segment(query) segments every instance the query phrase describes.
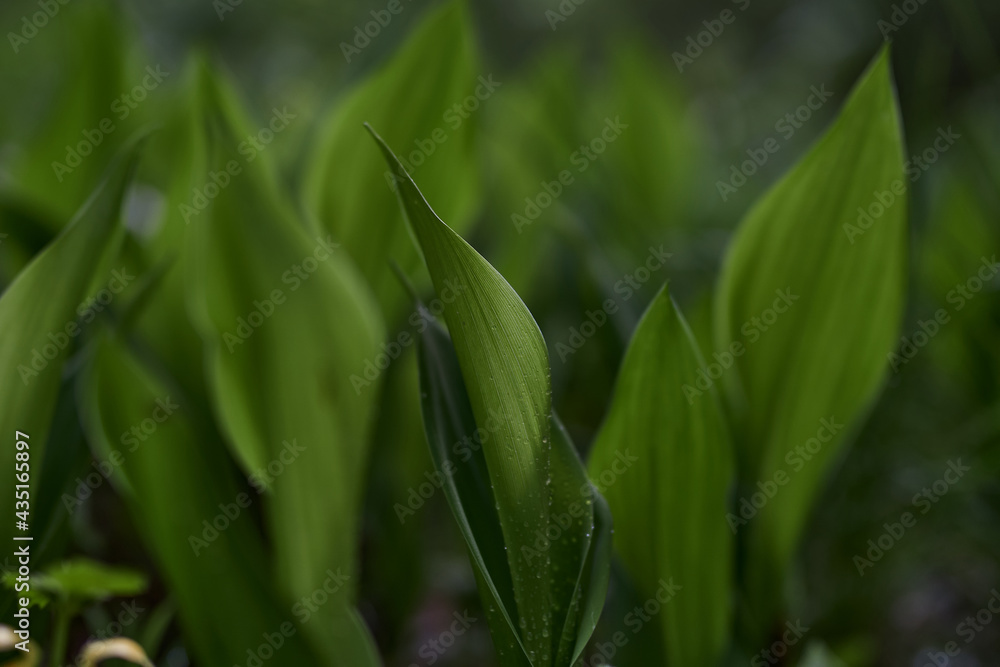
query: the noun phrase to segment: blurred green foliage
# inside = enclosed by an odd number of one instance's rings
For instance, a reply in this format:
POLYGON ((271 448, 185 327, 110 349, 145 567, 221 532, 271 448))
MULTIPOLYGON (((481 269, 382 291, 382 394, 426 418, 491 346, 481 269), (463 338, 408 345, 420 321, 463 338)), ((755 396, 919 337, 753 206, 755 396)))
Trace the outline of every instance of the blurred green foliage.
MULTIPOLYGON (((444 489, 422 431, 416 341, 435 333, 389 267, 394 262, 439 318, 445 310, 397 203, 385 161, 360 124, 368 121, 404 161, 430 207, 502 275, 544 335, 547 383, 537 385, 597 483, 623 438, 644 456, 606 493, 618 528, 607 602, 585 656, 619 665, 759 661, 795 622, 810 628, 781 665, 921 665, 952 640, 971 663, 1000 655, 1000 624, 984 624, 966 644, 966 619, 985 607, 1000 581, 1000 285, 993 267, 1000 245, 1000 8, 984 0, 941 3, 720 0, 712 3, 344 2, 15 2, 0 7, 6 42, 0 68, 0 280, 2 472, 0 535, 11 544, 13 431, 31 434, 33 573, 54 572, 82 557, 144 573, 150 586, 107 591, 147 608, 127 630, 159 665, 289 664, 328 665, 496 664, 496 611, 481 608, 482 563, 467 559, 470 531, 457 530, 448 508, 474 491, 444 489), (652 395, 661 380, 672 392, 683 369, 706 368, 779 288, 805 289, 803 300, 722 379, 721 409, 652 395), (828 411, 849 426, 841 438, 730 541, 722 508, 735 512, 828 411), (902 173, 907 193, 852 244, 842 230, 902 173), (695 572, 655 623, 635 612, 658 593, 657 565, 695 572), (729 485, 726 462, 698 458, 732 436, 736 475, 729 485), (894 43, 851 98, 848 94, 886 37, 894 43), (917 521, 901 538, 882 537, 909 510, 917 521), (958 459, 970 469, 954 484, 934 486, 958 459), (830 90, 830 100, 808 106, 814 89, 830 90), (454 624, 463 613, 490 623, 454 624)), ((66 613, 37 610, 32 639, 50 652, 72 654, 113 619, 116 600, 86 598, 66 613)), ((15 596, 3 590, 0 623, 9 622, 15 596)), ((479 414, 453 427, 455 439, 482 422, 479 414)))

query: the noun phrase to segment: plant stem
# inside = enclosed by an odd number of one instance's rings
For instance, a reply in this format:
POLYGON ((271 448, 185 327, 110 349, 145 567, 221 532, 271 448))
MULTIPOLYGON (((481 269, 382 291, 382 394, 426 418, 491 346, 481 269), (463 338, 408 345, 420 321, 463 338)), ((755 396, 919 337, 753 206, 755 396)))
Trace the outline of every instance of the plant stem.
POLYGON ((49 663, 51 667, 59 667, 62 663, 63 657, 65 656, 71 615, 69 608, 66 605, 60 604, 56 606, 55 617, 55 628, 53 638, 52 650, 49 663))

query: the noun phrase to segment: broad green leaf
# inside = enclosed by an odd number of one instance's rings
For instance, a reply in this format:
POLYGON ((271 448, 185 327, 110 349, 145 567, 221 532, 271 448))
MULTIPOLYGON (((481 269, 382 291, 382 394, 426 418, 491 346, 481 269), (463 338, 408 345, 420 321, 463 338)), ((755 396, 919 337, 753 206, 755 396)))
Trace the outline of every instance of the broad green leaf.
POLYGON ((481 444, 487 444, 490 434, 487 430, 477 439, 477 425, 450 337, 430 313, 421 307, 420 313, 427 326, 420 338, 419 353, 421 404, 428 443, 437 473, 441 476, 442 488, 468 547, 494 643, 503 665, 531 665, 518 638, 517 607, 498 513, 490 485, 489 472, 481 444))
MULTIPOLYGON (((134 331, 170 371, 182 389, 195 400, 208 401, 201 339, 188 317, 186 297, 187 268, 183 260, 186 236, 209 215, 203 209, 205 202, 195 193, 204 193, 209 183, 208 140, 203 114, 206 103, 206 95, 201 84, 201 72, 207 65, 201 58, 192 58, 177 76, 179 86, 175 93, 163 98, 161 128, 150 137, 148 157, 142 161, 137 179, 151 192, 150 197, 158 207, 158 214, 152 216, 145 227, 134 230, 132 236, 141 251, 140 265, 144 274, 163 272, 154 291, 135 315, 134 331)), ((138 284, 130 296, 138 295, 140 291, 138 284)), ((129 310, 135 306, 130 299, 129 310)))
POLYGON ((147 586, 146 579, 141 573, 121 568, 116 568, 83 558, 79 558, 60 563, 47 569, 32 579, 32 585, 56 597, 83 602, 105 599, 111 597, 134 596, 144 591, 147 586))
MULTIPOLYGON (((403 210, 422 251, 437 293, 446 296, 444 311, 474 424, 490 437, 481 448, 490 487, 478 486, 467 506, 456 488, 448 493, 465 538, 475 554, 478 541, 466 517, 494 504, 505 553, 499 564, 476 561, 487 607, 494 601, 504 606, 489 612, 498 648, 511 665, 565 666, 575 663, 594 628, 606 593, 611 525, 594 506, 598 494, 590 485, 570 441, 551 412, 548 356, 540 331, 523 303, 495 269, 433 212, 402 165, 381 138, 372 132, 393 172, 403 210), (508 577, 511 590, 503 590, 508 577)), ((440 446, 472 426, 458 388, 450 386, 433 394, 447 399, 444 405, 424 405, 425 425, 435 458, 440 459, 440 446), (449 422, 451 430, 445 431, 437 424, 449 422)), ((496 524, 489 522, 492 537, 484 540, 486 553, 495 553, 496 524)))
POLYGON ((281 199, 263 154, 250 162, 237 151, 247 126, 229 89, 206 70, 203 83, 212 142, 210 170, 218 174, 235 162, 241 167, 219 191, 205 215, 191 223, 185 257, 191 315, 205 345, 212 405, 235 456, 255 484, 264 489, 265 514, 275 550, 277 573, 283 592, 295 600, 311 594, 339 569, 352 579, 317 613, 322 620, 309 623, 303 630, 322 649, 327 665, 366 665, 375 660, 370 638, 357 626, 352 605, 357 578, 359 522, 372 420, 379 387, 357 386, 351 377, 358 359, 375 359, 384 333, 377 306, 348 259, 329 234, 309 235, 281 199))
POLYGON ((666 654, 659 665, 715 665, 726 649, 729 627, 734 538, 724 519, 734 470, 732 450, 724 417, 714 394, 690 404, 681 387, 704 363, 689 328, 664 287, 653 301, 638 326, 624 358, 607 417, 595 441, 588 466, 591 478, 607 499, 616 520, 615 541, 617 550, 642 599, 654 599, 664 586, 681 586, 656 618, 665 639, 666 654))
MULTIPOLYGON (((888 50, 883 51, 860 79, 834 124, 808 154, 750 210, 731 242, 717 290, 714 363, 725 368, 722 380, 728 391, 743 476, 742 499, 758 493, 780 473, 789 479, 754 517, 732 523, 749 535, 750 606, 771 605, 780 600, 781 582, 809 511, 851 428, 875 399, 887 371, 886 356, 896 343, 904 301, 907 235, 905 182, 900 124, 891 77, 888 50)), ((758 613, 757 623, 769 623, 768 615, 758 613)), ((691 389, 692 401, 705 399, 691 389)))
MULTIPOLYGON (((255 504, 261 501, 245 480, 238 480, 220 434, 215 431, 199 403, 182 396, 172 378, 150 371, 121 341, 104 327, 94 341, 94 348, 79 385, 79 398, 89 440, 104 441, 103 447, 117 450, 133 493, 126 497, 133 520, 178 606, 180 623, 186 643, 200 663, 218 665, 245 664, 248 648, 259 646, 263 633, 279 631, 283 623, 296 623, 291 604, 278 594, 253 514, 255 504), (133 427, 156 416, 165 417, 142 442, 131 436, 133 427), (231 520, 222 514, 226 506, 241 512, 231 520), (242 508, 237 503, 249 496, 250 504, 242 508), (162 405, 173 406, 166 417, 162 405)), ((282 659, 291 664, 326 664, 306 645, 304 634, 297 631, 281 648, 282 659)))
POLYGON ((633 251, 644 254, 650 242, 655 239, 662 240, 668 230, 684 226, 692 220, 695 187, 702 170, 705 143, 695 115, 689 112, 679 78, 668 56, 632 38, 617 40, 610 56, 610 71, 590 103, 591 137, 598 137, 604 118, 618 118, 623 130, 594 162, 611 215, 605 216, 603 232, 609 240, 621 245, 630 244, 633 251))
POLYGON ((44 219, 44 215, 36 207, 15 196, 7 195, 0 198, 0 265, 0 290, 3 290, 30 261, 39 252, 56 236, 51 230, 56 229, 60 226, 44 219))
MULTIPOLYGON (((204 187, 204 175, 208 172, 206 132, 200 114, 204 104, 200 89, 200 62, 194 59, 179 78, 183 84, 163 107, 161 125, 147 139, 147 148, 136 174, 132 197, 142 194, 153 203, 152 215, 140 224, 129 228, 116 266, 127 266, 137 277, 114 302, 116 330, 120 336, 139 340, 148 353, 169 370, 178 387, 192 402, 205 403, 207 399, 203 368, 202 341, 189 320, 185 300, 186 267, 180 260, 188 227, 186 220, 198 220, 199 211, 188 212, 194 191, 204 187)), ((106 461, 120 444, 91 438, 89 443, 93 458, 106 461)), ((124 470, 118 467, 108 479, 126 500, 133 491, 124 470)))
MULTIPOLYGON (((391 419, 378 419, 374 430, 371 458, 379 463, 371 465, 365 493, 365 600, 379 609, 380 625, 387 636, 400 636, 409 626, 425 595, 427 566, 432 560, 424 551, 433 502, 418 504, 412 494, 428 482, 433 465, 426 446, 421 419, 417 355, 407 350, 385 370, 377 410, 378 415, 392 415, 391 419), (399 553, 406 553, 408 558, 400 559, 399 553)), ((406 345, 415 343, 414 336, 406 345)))
POLYGON ((491 81, 489 72, 479 70, 465 4, 460 0, 452 0, 429 12, 415 31, 392 58, 341 99, 324 122, 306 175, 305 204, 308 214, 317 220, 323 233, 331 233, 357 264, 390 319, 406 298, 386 268, 391 258, 408 272, 419 267, 419 259, 407 235, 392 197, 386 195, 392 186, 391 172, 369 146, 360 127, 364 121, 387 129, 387 140, 398 146, 405 146, 404 157, 417 172, 429 195, 438 203, 443 214, 461 230, 469 223, 477 200, 478 180, 471 142, 481 109, 498 90, 491 81))
POLYGON ((52 224, 53 233, 62 228, 97 185, 110 161, 135 127, 136 112, 119 99, 141 81, 144 73, 138 74, 135 82, 127 68, 130 52, 125 31, 120 23, 120 10, 111 3, 97 2, 59 8, 65 14, 54 20, 29 44, 20 46, 19 64, 34 63, 36 78, 31 84, 35 89, 44 88, 50 97, 44 101, 37 125, 15 153, 10 167, 12 182, 9 186, 20 198, 46 214, 41 219, 52 224), (40 68, 58 64, 58 69, 49 76, 41 76, 40 68))
MULTIPOLYGON (((12 435, 0 441, 0 458, 14 462, 15 432, 27 433, 30 452, 29 472, 33 494, 37 493, 44 450, 62 376, 63 365, 81 332, 82 323, 77 321, 77 310, 83 301, 99 260, 115 240, 122 200, 131 178, 138 152, 138 145, 134 142, 127 151, 118 157, 101 185, 57 238, 44 248, 13 281, 0 298, 0 326, 5 339, 0 349, 0 370, 9 380, 0 398, 0 430, 12 435)), ((14 496, 12 492, 0 498, 0 512, 11 519, 0 528, 0 536, 9 542, 13 524, 14 496)))
POLYGON ((492 262, 522 298, 529 299, 544 286, 553 284, 559 265, 544 260, 559 251, 553 247, 558 231, 564 231, 572 214, 566 205, 591 191, 583 180, 591 175, 578 172, 578 165, 571 165, 570 159, 583 140, 578 111, 584 102, 580 94, 583 84, 580 72, 581 54, 570 50, 550 50, 530 62, 525 71, 516 73, 484 111, 483 136, 479 144, 483 156, 484 184, 487 199, 484 214, 488 222, 480 228, 493 249, 492 262), (544 210, 531 203, 540 196, 550 197, 543 184, 553 182, 561 191, 544 210), (564 188, 558 182, 559 173, 569 167, 575 180, 564 188))

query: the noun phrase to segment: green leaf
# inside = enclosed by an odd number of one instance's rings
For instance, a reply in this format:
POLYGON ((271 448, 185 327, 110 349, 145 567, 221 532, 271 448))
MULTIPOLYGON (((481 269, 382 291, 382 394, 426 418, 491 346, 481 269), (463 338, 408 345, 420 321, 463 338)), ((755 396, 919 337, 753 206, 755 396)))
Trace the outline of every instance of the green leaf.
MULTIPOLYGON (((403 209, 425 258, 436 291, 441 295, 464 390, 458 386, 454 368, 424 368, 425 426, 435 459, 444 470, 441 447, 452 447, 454 438, 477 426, 483 438, 482 457, 485 464, 476 466, 482 480, 484 469, 489 481, 470 488, 449 487, 448 496, 473 556, 498 649, 508 665, 568 666, 577 660, 594 628, 606 593, 610 548, 610 522, 595 505, 604 503, 588 481, 573 447, 551 411, 548 356, 540 331, 523 303, 495 269, 434 213, 389 147, 372 131, 393 172, 403 209)), ((427 366, 431 344, 442 359, 440 333, 437 340, 423 341, 423 364, 427 366)))
MULTIPOLYGON (((12 435, 0 441, 0 459, 14 461, 15 432, 25 433, 30 450, 29 472, 33 494, 37 492, 43 455, 62 375, 62 368, 80 333, 81 323, 77 322, 77 308, 83 301, 99 260, 115 239, 123 196, 130 182, 138 154, 138 143, 134 142, 115 161, 101 185, 57 238, 44 248, 13 281, 0 298, 0 328, 4 333, 4 342, 0 349, 0 370, 9 381, 0 398, 0 430, 12 435)), ((0 533, 9 543, 13 524, 14 496, 11 492, 0 497, 0 512, 11 519, 3 523, 0 533)))
MULTIPOLYGON (((972 395, 982 397, 993 396, 1000 387, 1000 350, 997 346, 993 323, 995 306, 986 294, 967 299, 954 291, 957 285, 963 285, 981 269, 989 272, 996 255, 992 250, 1000 246, 1000 234, 988 211, 988 205, 972 186, 966 176, 948 173, 936 191, 939 198, 931 208, 924 238, 920 241, 918 266, 920 283, 934 304, 933 315, 943 308, 949 318, 936 335, 926 354, 951 373, 956 382, 967 383, 972 395)), ((897 348, 888 362, 895 372, 901 373, 910 366, 910 359, 897 348)), ((918 320, 914 319, 905 326, 905 335, 910 338, 919 328, 918 320)), ((933 311, 927 310, 928 320, 933 311)))
POLYGON ((611 214, 599 223, 609 241, 619 244, 631 243, 633 251, 644 255, 651 239, 663 240, 666 230, 687 225, 695 218, 692 214, 698 178, 703 173, 701 156, 706 153, 702 129, 688 108, 689 100, 684 95, 679 76, 669 57, 631 36, 617 39, 609 57, 611 65, 609 74, 590 102, 590 133, 602 130, 605 117, 620 117, 620 122, 627 126, 594 164, 601 183, 600 191, 608 197, 611 214))
POLYGON ((476 98, 477 88, 483 97, 490 89, 479 82, 490 74, 479 70, 465 3, 454 0, 430 11, 392 59, 363 81, 335 106, 325 121, 307 172, 304 198, 307 212, 348 251, 383 306, 386 318, 393 318, 406 299, 385 267, 392 258, 407 272, 419 268, 419 259, 400 221, 400 213, 387 192, 393 183, 383 161, 365 145, 367 138, 357 129, 366 121, 387 129, 387 139, 397 146, 406 146, 407 161, 417 169, 426 192, 438 203, 443 214, 461 230, 469 223, 478 197, 478 179, 472 142, 480 111, 454 110, 472 95, 479 107, 490 103, 476 98))
POLYGON ((208 213, 198 209, 194 192, 203 192, 209 182, 208 141, 203 112, 206 102, 206 94, 202 85, 202 70, 207 66, 202 58, 191 58, 178 76, 178 88, 160 102, 160 128, 150 138, 147 156, 142 162, 137 179, 144 187, 157 209, 146 224, 132 234, 138 257, 131 258, 141 276, 135 288, 130 288, 129 303, 123 309, 121 328, 133 331, 171 373, 184 392, 194 400, 208 403, 201 339, 188 318, 186 296, 187 268, 182 260, 188 231, 207 217, 208 213), (143 287, 148 284, 152 288, 141 301, 143 287), (161 274, 157 279, 148 274, 161 274))
POLYGON ((894 348, 904 302, 907 232, 901 130, 891 77, 888 50, 883 50, 859 81, 835 123, 803 159, 751 209, 732 240, 719 282, 716 304, 716 358, 722 364, 734 343, 742 344, 743 352, 732 355, 732 368, 723 376, 738 435, 743 481, 740 497, 747 498, 781 471, 790 479, 745 527, 748 541, 749 602, 760 624, 772 620, 759 610, 780 601, 781 582, 813 502, 846 441, 848 432, 874 400, 886 375, 886 354, 894 348), (870 225, 858 210, 874 216, 870 225), (805 457, 795 450, 810 447, 805 457))
MULTIPOLYGON (((415 508, 409 494, 428 481, 428 471, 434 468, 427 448, 422 423, 417 354, 404 353, 384 371, 377 415, 392 415, 391 419, 378 419, 374 431, 371 457, 377 464, 373 465, 365 491, 365 556, 363 565, 365 577, 365 600, 379 609, 379 624, 387 636, 396 636, 405 631, 423 603, 426 585, 424 574, 431 559, 424 550, 427 540, 429 503, 415 508), (404 560, 398 556, 402 553, 408 554, 404 560)), ((415 342, 415 336, 407 341, 407 347, 415 342)))
POLYGON ((189 279, 187 287, 191 314, 205 345, 212 406, 235 456, 256 486, 265 488, 265 514, 275 549, 277 574, 283 591, 294 600, 312 594, 337 569, 352 578, 317 614, 324 620, 309 623, 303 631, 322 648, 328 664, 367 665, 375 660, 370 638, 357 626, 352 606, 357 577, 358 533, 371 430, 378 389, 352 375, 358 359, 375 359, 384 332, 376 304, 349 260, 328 234, 309 235, 282 199, 262 154, 250 163, 236 150, 248 127, 230 90, 206 69, 203 82, 212 137, 211 170, 218 174, 234 161, 242 167, 214 199, 206 216, 192 222, 184 260, 189 279))
POLYGON ((50 97, 39 106, 45 112, 38 115, 39 122, 14 156, 11 168, 12 182, 10 186, 19 196, 44 213, 41 219, 52 224, 51 232, 60 230, 100 182, 102 174, 136 126, 134 112, 124 122, 112 108, 113 103, 142 79, 142 72, 135 81, 126 71, 131 60, 125 30, 120 23, 121 11, 110 2, 96 2, 78 6, 59 7, 65 14, 45 28, 29 46, 22 46, 22 58, 36 59, 44 56, 45 61, 38 60, 31 86, 37 89, 40 85, 37 79, 54 82, 50 97), (41 75, 41 62, 48 66, 54 62, 62 65, 46 77, 41 75))
POLYGON ((148 585, 145 576, 138 572, 122 568, 109 566, 84 558, 79 558, 57 564, 32 579, 32 587, 36 586, 56 597, 83 602, 102 600, 111 597, 134 596, 144 591, 148 585))
POLYGON ((530 665, 518 638, 517 609, 499 516, 490 485, 490 478, 485 456, 480 445, 489 439, 489 432, 476 439, 477 426, 450 336, 422 306, 419 314, 429 324, 420 337, 419 356, 421 403, 427 439, 437 473, 441 475, 442 487, 468 548, 494 642, 503 665, 530 665))
POLYGON ((0 227, 3 231, 0 235, 0 291, 5 288, 55 236, 50 230, 57 229, 61 226, 45 219, 44 214, 39 211, 37 206, 27 203, 17 196, 4 195, 0 197, 0 227))
POLYGON ((667 651, 661 665, 714 665, 728 645, 734 537, 724 519, 734 469, 732 449, 723 415, 714 394, 690 404, 681 387, 704 363, 691 333, 665 286, 652 302, 638 326, 624 358, 607 417, 595 441, 588 466, 592 480, 600 486, 616 519, 615 546, 642 599, 653 599, 660 589, 673 583, 681 587, 674 598, 664 605, 658 619, 667 651))
MULTIPOLYGON (((252 514, 260 499, 236 474, 221 437, 197 403, 182 394, 173 379, 142 364, 124 343, 103 326, 94 340, 93 352, 80 378, 79 399, 89 440, 117 449, 132 492, 127 497, 129 510, 177 605, 185 643, 202 664, 228 665, 245 663, 247 649, 259 645, 263 634, 278 631, 283 624, 295 621, 291 605, 276 589, 265 547, 252 514), (163 413, 162 405, 172 406, 171 411, 142 442, 131 433, 134 426, 163 413), (241 511, 213 539, 209 528, 226 506, 241 511), (250 498, 250 506, 239 507, 240 493, 250 498)), ((305 642, 304 633, 295 632, 281 648, 282 659, 291 664, 323 664, 305 642)))
POLYGON ((545 183, 558 179, 560 172, 571 166, 570 157, 587 138, 579 127, 579 111, 582 101, 578 92, 583 86, 580 73, 582 54, 574 50, 550 50, 531 60, 529 68, 504 84, 501 94, 490 100, 479 148, 483 155, 484 182, 488 197, 484 213, 486 221, 478 231, 487 237, 492 250, 491 262, 524 300, 554 281, 548 273, 558 271, 558 265, 546 260, 560 251, 554 247, 555 232, 565 230, 573 216, 566 206, 575 199, 590 193, 588 174, 580 174, 578 165, 572 165, 573 182, 534 220, 525 217, 526 198, 535 199, 545 183))

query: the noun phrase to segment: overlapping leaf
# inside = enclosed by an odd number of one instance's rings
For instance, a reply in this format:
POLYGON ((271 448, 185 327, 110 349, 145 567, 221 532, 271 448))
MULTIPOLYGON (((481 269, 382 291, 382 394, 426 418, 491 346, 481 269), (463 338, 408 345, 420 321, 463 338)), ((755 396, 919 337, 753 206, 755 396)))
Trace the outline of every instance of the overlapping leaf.
POLYGON ((861 78, 834 125, 806 156, 751 209, 732 242, 719 283, 716 307, 716 352, 723 356, 735 342, 745 346, 723 378, 736 420, 746 495, 759 491, 755 483, 770 481, 779 470, 790 478, 746 528, 750 539, 751 604, 769 604, 778 599, 782 577, 812 503, 842 446, 849 428, 873 400, 885 375, 887 353, 894 347, 904 301, 906 250, 906 201, 900 126, 890 73, 888 51, 883 51, 861 78))
POLYGON ((406 146, 405 157, 420 174, 421 181, 444 215, 460 230, 469 222, 479 189, 471 143, 480 105, 496 90, 487 73, 479 71, 466 10, 462 0, 453 0, 430 12, 393 58, 340 101, 326 119, 307 173, 305 200, 307 211, 320 222, 321 228, 342 242, 379 299, 388 318, 406 301, 385 266, 391 257, 409 272, 420 264, 391 196, 385 196, 391 186, 391 177, 382 160, 365 145, 367 138, 356 130, 366 120, 386 129, 388 140, 397 146, 406 146))
MULTIPOLYGON (((279 632, 283 623, 293 622, 291 608, 276 591, 263 544, 252 517, 253 505, 242 504, 240 493, 249 497, 254 492, 238 481, 219 434, 207 422, 201 406, 184 400, 170 378, 157 376, 139 362, 122 341, 104 329, 96 339, 92 356, 80 385, 88 438, 121 455, 121 469, 130 481, 129 508, 177 602, 186 640, 200 660, 208 664, 243 664, 249 649, 259 646, 263 633, 279 632), (142 442, 131 435, 134 427, 156 414, 164 418, 142 442), (223 523, 216 518, 225 506, 240 508, 241 514, 223 523), (206 525, 224 526, 209 543, 206 525), (175 406, 165 416, 163 404, 175 406)), ((317 655, 307 647, 300 632, 286 639, 280 657, 292 664, 319 664, 317 655)))
POLYGON ((448 485, 448 497, 473 556, 496 644, 509 665, 568 666, 578 658, 597 621, 606 591, 610 541, 610 522, 600 508, 603 501, 588 483, 576 453, 551 411, 548 357, 542 336, 522 301, 490 264, 435 215, 390 148, 373 132, 394 175, 403 209, 425 258, 436 292, 449 295, 444 310, 457 362, 449 362, 440 331, 431 329, 423 343, 426 428, 432 451, 441 469, 455 438, 477 428, 489 439, 481 448, 482 460, 464 472, 482 481, 448 485), (443 366, 429 368, 430 358, 443 359, 443 366), (457 386, 456 368, 460 370, 464 388, 457 386))
MULTIPOLYGON (((62 228, 99 182, 104 169, 135 127, 137 112, 119 99, 139 82, 130 81, 126 73, 129 51, 119 12, 111 3, 98 2, 64 9, 66 15, 41 31, 36 40, 18 48, 19 66, 24 66, 24 59, 37 63, 33 71, 37 80, 40 67, 58 62, 63 67, 53 79, 55 84, 37 117, 39 122, 16 153, 11 168, 13 182, 7 185, 24 205, 39 212, 39 219, 52 225, 53 233, 62 228)), ((40 87, 35 79, 31 84, 40 87)))
POLYGON ((559 266, 542 260, 557 251, 552 245, 557 231, 565 228, 567 216, 566 205, 587 192, 587 183, 579 182, 591 175, 578 173, 579 165, 572 165, 573 182, 564 188, 557 180, 582 140, 577 113, 582 102, 578 90, 582 81, 580 70, 581 54, 570 50, 552 50, 532 60, 528 70, 511 79, 483 113, 487 120, 479 147, 483 154, 484 183, 488 198, 484 214, 489 222, 481 228, 493 247, 492 263, 523 298, 528 299, 542 286, 554 282, 548 274, 557 270, 559 266), (561 191, 543 211, 530 201, 537 200, 545 184, 553 182, 561 191))
POLYGON ((374 358, 383 335, 381 320, 368 290, 329 234, 309 236, 280 199, 264 153, 257 153, 251 162, 237 148, 252 126, 242 119, 234 98, 207 70, 203 82, 213 143, 210 173, 229 172, 229 182, 220 184, 206 216, 192 222, 185 257, 191 315, 205 343, 212 403, 235 456, 257 485, 266 488, 265 508, 276 554, 278 576, 284 592, 295 599, 311 594, 339 569, 351 578, 304 630, 322 649, 327 665, 371 665, 375 659, 367 633, 359 631, 351 604, 356 583, 357 536, 373 409, 378 393, 377 387, 357 387, 351 378, 357 360, 374 358))
POLYGON ((624 130, 595 162, 603 183, 602 190, 608 194, 612 225, 604 232, 618 243, 630 243, 644 255, 650 239, 662 238, 666 230, 684 225, 692 220, 693 194, 701 166, 704 144, 701 128, 686 107, 679 80, 668 56, 634 38, 616 42, 609 59, 611 64, 607 79, 591 103, 593 132, 602 129, 601 120, 606 117, 619 118, 624 130))
POLYGON ((724 520, 733 472, 733 456, 725 421, 714 394, 690 403, 682 388, 704 363, 687 325, 664 287, 649 307, 637 329, 623 361, 610 410, 596 440, 588 466, 592 480, 599 484, 616 518, 616 547, 642 599, 658 599, 663 606, 657 619, 666 642, 665 665, 715 665, 726 648, 729 628, 733 536, 724 520))
MULTIPOLYGON (((30 472, 33 491, 37 490, 44 449, 61 380, 63 364, 75 345, 81 332, 76 311, 83 301, 99 260, 113 243, 116 236, 122 199, 129 184, 137 156, 138 146, 134 142, 109 170, 104 182, 57 238, 32 260, 0 297, 0 327, 4 332, 4 342, 0 349, 0 369, 8 381, 0 400, 0 428, 11 435, 18 431, 28 434, 31 454, 30 472)), ((0 443, 0 457, 8 461, 14 461, 15 439, 9 436, 0 443)), ((0 497, 0 511, 13 518, 14 498, 12 493, 0 497)), ((9 537, 14 525, 12 519, 0 527, 0 536, 9 537)))

